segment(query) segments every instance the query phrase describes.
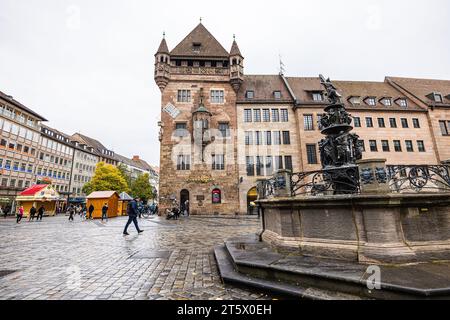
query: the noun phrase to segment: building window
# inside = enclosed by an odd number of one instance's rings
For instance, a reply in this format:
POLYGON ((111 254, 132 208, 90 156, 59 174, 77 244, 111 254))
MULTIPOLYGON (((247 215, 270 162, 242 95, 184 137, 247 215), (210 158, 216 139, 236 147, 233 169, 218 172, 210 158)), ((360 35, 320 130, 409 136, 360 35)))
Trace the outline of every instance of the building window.
POLYGON ((277 100, 281 100, 281 92, 279 91, 274 91, 274 99, 277 100))
POLYGON ((254 111, 254 122, 259 122, 257 123, 261 122, 261 111, 260 109, 256 109, 252 111, 254 111))
POLYGON ((252 121, 252 110, 250 109, 245 109, 244 112, 244 122, 249 123, 253 122, 252 121))
POLYGON ((390 125, 390 127, 393 128, 397 128, 397 123, 395 118, 391 118, 389 119, 390 125))
POLYGON ((267 176, 271 176, 273 173, 273 160, 272 156, 267 156, 266 158, 266 162, 265 166, 266 170, 266 174, 267 176))
POLYGON ((283 131, 283 144, 286 145, 290 145, 291 143, 290 136, 290 132, 288 131, 283 131))
POLYGON ((376 106, 376 98, 372 97, 370 97, 366 99, 366 103, 370 106, 376 106))
POLYGON ((191 91, 189 90, 178 90, 177 99, 178 102, 181 103, 187 103, 191 102, 191 91))
POLYGON ((318 160, 317 156, 316 145, 314 144, 308 144, 306 147, 307 154, 308 164, 318 164, 318 160))
POLYGON ((246 159, 246 164, 247 176, 255 176, 255 171, 254 158, 252 157, 247 156, 246 159))
POLYGON ((189 155, 178 155, 177 160, 177 170, 180 171, 186 171, 190 170, 190 168, 191 160, 189 155))
POLYGON ((263 109, 263 121, 266 122, 270 122, 270 109, 263 109))
POLYGON ((230 128, 228 123, 219 123, 219 131, 220 131, 223 138, 230 137, 230 128))
POLYGON ((246 133, 245 131, 245 145, 253 145, 253 132, 251 132, 247 131, 246 133))
POLYGON ((388 106, 392 106, 392 100, 389 98, 384 98, 382 101, 383 105, 388 106))
POLYGON ((246 91, 246 99, 254 99, 254 91, 246 91))
POLYGON ((362 98, 358 97, 354 96, 356 97, 351 97, 349 100, 349 102, 353 105, 360 105, 361 103, 361 99, 362 98))
POLYGON ((212 155, 212 170, 225 170, 225 156, 223 155, 212 155))
POLYGON ((417 140, 418 147, 418 151, 421 152, 426 152, 424 141, 419 140, 418 142, 417 140))
POLYGON ((256 176, 264 176, 264 157, 260 156, 257 156, 256 159, 256 176))
POLYGON ((275 156, 275 171, 278 171, 283 169, 283 157, 281 156, 275 156))
POLYGON ((215 204, 221 204, 222 195, 221 194, 221 190, 219 189, 214 189, 212 192, 212 203, 215 204))
POLYGON ((313 115, 304 115, 304 130, 307 131, 312 131, 314 130, 313 115))
POLYGON ((270 131, 266 131, 266 145, 268 146, 272 145, 272 132, 270 131))
POLYGON ((362 152, 365 152, 366 151, 365 146, 365 141, 363 140, 358 140, 358 144, 362 152))
POLYGON ((184 137, 188 136, 187 125, 187 123, 176 123, 175 132, 175 136, 178 137, 184 137))
POLYGON ((437 93, 436 94, 435 92, 434 97, 435 102, 439 103, 443 103, 443 98, 441 94, 437 93))
POLYGON ((322 93, 318 92, 314 92, 316 93, 312 93, 312 95, 313 101, 317 102, 321 102, 323 101, 323 97, 322 93))
POLYGON ((373 119, 370 117, 366 117, 366 124, 367 128, 372 128, 373 126, 373 119))
POLYGON ((218 104, 223 104, 224 102, 224 91, 222 90, 211 90, 211 103, 218 104))
POLYGON ((419 119, 415 118, 413 120, 413 124, 414 128, 418 128, 416 129, 420 128, 420 124, 419 119))
POLYGON ((292 156, 285 156, 285 169, 290 171, 293 172, 293 165, 292 156))
POLYGON ((442 135, 445 136, 446 136, 450 135, 450 121, 439 121, 439 123, 442 135))
POLYGON ((375 140, 371 140, 369 141, 370 147, 370 151, 373 152, 378 152, 377 141, 375 140))
POLYGON ((16 179, 11 179, 10 182, 10 187, 14 188, 16 185, 16 179))
POLYGON ((289 120, 288 109, 281 109, 281 121, 284 122, 288 122, 289 120))
POLYGON ((361 127, 361 121, 360 117, 355 117, 353 118, 354 120, 354 126, 357 127, 361 127))
POLYGON ((384 118, 378 118, 378 125, 380 128, 384 128, 386 127, 384 118))
POLYGON ((408 120, 406 118, 402 118, 401 120, 402 128, 409 128, 408 120))
POLYGON ((387 140, 382 140, 382 148, 383 152, 390 152, 390 148, 389 141, 387 140))
POLYGON ((274 142, 273 140, 274 145, 280 145, 282 144, 281 137, 281 132, 279 131, 274 131, 273 134, 273 138, 274 142))
POLYGON ((278 109, 272 109, 272 122, 280 122, 280 114, 278 109))
POLYGON ((407 152, 414 152, 413 143, 411 140, 407 140, 405 141, 406 147, 407 152))
POLYGON ((263 143, 263 135, 261 131, 256 131, 255 134, 256 141, 256 145, 262 145, 263 143))
POLYGON ((407 100, 405 99, 398 99, 397 102, 399 106, 403 107, 407 107, 407 100))
POLYGON ((1 139, 0 142, 0 146, 2 147, 6 147, 7 145, 7 141, 5 139, 1 139))

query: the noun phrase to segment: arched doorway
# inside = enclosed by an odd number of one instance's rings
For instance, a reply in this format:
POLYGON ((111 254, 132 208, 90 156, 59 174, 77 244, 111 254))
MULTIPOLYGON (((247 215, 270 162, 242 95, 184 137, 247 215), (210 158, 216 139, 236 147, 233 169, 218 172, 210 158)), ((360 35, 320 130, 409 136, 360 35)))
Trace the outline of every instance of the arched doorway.
POLYGON ((257 215, 258 213, 258 209, 257 207, 252 205, 258 198, 257 189, 258 188, 254 187, 250 189, 247 194, 247 211, 248 215, 257 215))
POLYGON ((185 204, 188 199, 190 203, 190 194, 188 190, 184 189, 180 192, 180 206, 183 213, 185 209, 185 204))

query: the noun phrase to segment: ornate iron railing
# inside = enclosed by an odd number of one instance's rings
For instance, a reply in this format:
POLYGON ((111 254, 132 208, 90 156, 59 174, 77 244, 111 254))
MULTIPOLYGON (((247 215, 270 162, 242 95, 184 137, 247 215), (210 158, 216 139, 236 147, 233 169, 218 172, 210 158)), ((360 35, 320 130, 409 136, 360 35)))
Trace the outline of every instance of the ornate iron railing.
MULTIPOLYGON (((375 183, 375 179, 371 180, 364 176, 364 172, 361 172, 357 166, 349 166, 337 168, 306 172, 288 174, 287 180, 284 175, 274 176, 273 178, 259 181, 257 187, 259 199, 266 199, 277 194, 278 190, 290 190, 291 196, 318 196, 342 194, 359 194, 361 191, 361 184, 368 185, 366 184, 375 183), (289 185, 290 189, 286 189, 289 185)), ((404 165, 388 166, 386 172, 383 169, 383 174, 376 172, 376 181, 379 183, 388 183, 391 192, 396 193, 439 192, 450 192, 450 165, 414 165, 410 166, 404 165)))
POLYGON ((397 166, 387 166, 389 186, 392 192, 402 193, 409 192, 450 192, 450 165, 415 165, 413 166, 403 165, 397 166))

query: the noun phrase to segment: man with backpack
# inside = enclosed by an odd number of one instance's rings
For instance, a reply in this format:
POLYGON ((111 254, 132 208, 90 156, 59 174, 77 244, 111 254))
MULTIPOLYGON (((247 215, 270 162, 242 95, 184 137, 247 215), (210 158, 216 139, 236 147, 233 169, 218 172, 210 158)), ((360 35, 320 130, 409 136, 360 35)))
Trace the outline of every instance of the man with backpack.
POLYGON ((127 231, 130 224, 133 222, 135 226, 138 233, 139 234, 140 234, 144 231, 139 228, 137 218, 139 214, 137 203, 140 199, 134 199, 128 204, 127 209, 127 213, 129 217, 128 221, 125 227, 123 234, 124 236, 128 236, 129 235, 127 231))

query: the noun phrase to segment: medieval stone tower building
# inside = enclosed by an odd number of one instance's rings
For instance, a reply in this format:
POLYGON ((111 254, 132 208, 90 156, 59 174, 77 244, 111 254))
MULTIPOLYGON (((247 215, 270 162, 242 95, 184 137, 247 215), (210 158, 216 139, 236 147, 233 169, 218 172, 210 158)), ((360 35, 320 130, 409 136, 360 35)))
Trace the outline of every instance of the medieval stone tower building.
POLYGON ((236 106, 237 93, 243 81, 243 57, 235 40, 229 53, 200 22, 200 24, 170 52, 165 39, 163 39, 155 56, 155 81, 162 93, 161 129, 160 135, 161 147, 161 158, 160 201, 162 210, 171 206, 174 199, 182 203, 189 199, 191 214, 233 214, 239 211, 239 181, 237 159, 236 136, 237 125, 236 106))

